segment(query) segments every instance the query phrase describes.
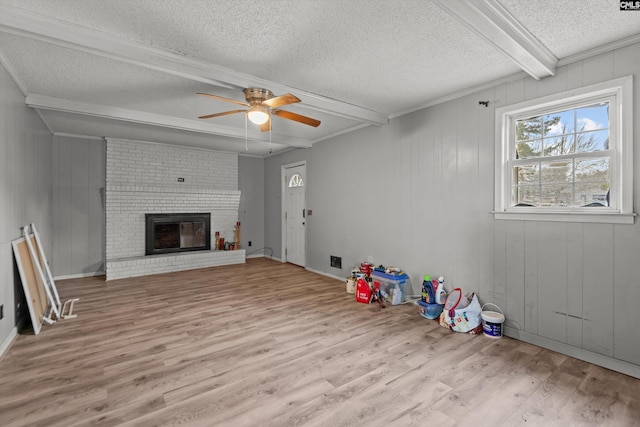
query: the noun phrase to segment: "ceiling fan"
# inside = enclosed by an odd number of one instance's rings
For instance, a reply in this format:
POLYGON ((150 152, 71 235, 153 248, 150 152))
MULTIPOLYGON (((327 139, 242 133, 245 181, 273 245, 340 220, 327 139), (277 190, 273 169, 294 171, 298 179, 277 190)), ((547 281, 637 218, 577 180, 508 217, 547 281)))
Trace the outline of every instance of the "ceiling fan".
POLYGON ((315 127, 319 126, 321 122, 318 120, 278 108, 282 106, 302 101, 290 93, 274 97, 273 93, 267 89, 257 88, 247 88, 243 90, 247 102, 244 102, 207 93, 197 93, 198 95, 205 96, 224 101, 230 102, 247 107, 250 109, 233 110, 202 116, 198 119, 207 119, 231 114, 242 113, 246 113, 249 120, 260 126, 261 131, 271 131, 271 116, 275 115, 279 117, 315 127))

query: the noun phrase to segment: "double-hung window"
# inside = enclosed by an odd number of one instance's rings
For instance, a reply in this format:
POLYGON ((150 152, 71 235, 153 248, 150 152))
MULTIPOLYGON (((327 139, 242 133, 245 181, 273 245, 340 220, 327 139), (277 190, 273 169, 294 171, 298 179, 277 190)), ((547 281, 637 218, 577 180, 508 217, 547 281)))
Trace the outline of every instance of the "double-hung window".
POLYGON ((633 152, 632 75, 614 80, 496 109, 496 149, 495 218, 500 219, 633 223, 633 152))

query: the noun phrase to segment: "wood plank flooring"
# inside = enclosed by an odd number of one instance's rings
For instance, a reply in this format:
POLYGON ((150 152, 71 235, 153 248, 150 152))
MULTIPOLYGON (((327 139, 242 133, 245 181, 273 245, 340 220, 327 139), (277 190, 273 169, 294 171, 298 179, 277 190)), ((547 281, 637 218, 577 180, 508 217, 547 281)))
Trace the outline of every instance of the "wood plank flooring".
POLYGON ((40 335, 20 335, 0 362, 0 426, 364 426, 631 426, 640 424, 640 380, 506 337, 497 339, 453 333, 419 316, 416 305, 387 306, 357 304, 353 295, 346 294, 344 283, 291 265, 260 258, 250 260, 245 264, 105 282, 101 277, 57 282, 62 297, 80 297, 76 310, 78 317, 44 327, 40 335))

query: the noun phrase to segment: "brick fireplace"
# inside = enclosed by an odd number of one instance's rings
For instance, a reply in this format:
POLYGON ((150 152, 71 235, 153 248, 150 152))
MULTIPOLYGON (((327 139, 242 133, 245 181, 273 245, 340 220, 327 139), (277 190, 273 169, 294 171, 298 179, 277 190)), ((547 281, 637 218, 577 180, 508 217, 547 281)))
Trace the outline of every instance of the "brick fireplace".
POLYGON ((147 214, 154 214, 168 218, 179 213, 187 217, 204 214, 209 217, 209 227, 206 231, 206 240, 211 241, 211 235, 217 231, 228 241, 233 240, 235 225, 237 221, 240 193, 237 189, 238 185, 237 154, 155 143, 107 138, 106 175, 106 280, 229 264, 245 263, 245 250, 219 251, 209 249, 178 251, 161 251, 148 256, 146 243, 147 214))

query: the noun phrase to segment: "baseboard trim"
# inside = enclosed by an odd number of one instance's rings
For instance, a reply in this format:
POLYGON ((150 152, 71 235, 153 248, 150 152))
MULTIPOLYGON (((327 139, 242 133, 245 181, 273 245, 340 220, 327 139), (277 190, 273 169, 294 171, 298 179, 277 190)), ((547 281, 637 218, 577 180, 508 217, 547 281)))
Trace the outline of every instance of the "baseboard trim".
POLYGON ((7 338, 4 340, 0 346, 0 360, 2 359, 5 354, 5 353, 11 346, 17 337, 17 327, 14 327, 7 338))
POLYGON ((309 267, 305 267, 306 270, 317 274, 332 278, 340 281, 345 282, 346 278, 341 277, 328 273, 318 270, 313 269, 309 267))
POLYGON ((98 271, 100 272, 85 273, 77 274, 70 275, 56 276, 52 279, 57 280, 63 280, 80 278, 98 276, 104 276, 106 273, 102 271, 98 271))
POLYGON ((545 348, 551 350, 615 371, 640 379, 640 366, 586 350, 575 347, 533 334, 510 327, 505 326, 504 331, 506 336, 545 348))

